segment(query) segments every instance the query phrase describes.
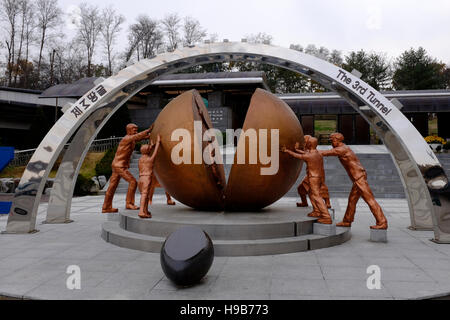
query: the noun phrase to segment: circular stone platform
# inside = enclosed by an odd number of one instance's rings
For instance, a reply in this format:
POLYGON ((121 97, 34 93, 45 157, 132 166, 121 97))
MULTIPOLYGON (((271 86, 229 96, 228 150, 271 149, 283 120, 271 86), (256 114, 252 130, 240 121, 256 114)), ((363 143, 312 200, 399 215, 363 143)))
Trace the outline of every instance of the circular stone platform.
POLYGON ((268 255, 299 252, 329 247, 341 244, 351 239, 350 228, 336 228, 336 235, 328 236, 313 234, 313 225, 317 219, 306 217, 312 208, 302 208, 282 206, 273 206, 259 212, 248 213, 200 212, 178 203, 176 206, 157 204, 151 206, 152 219, 142 219, 138 217, 138 211, 123 210, 115 214, 108 214, 108 221, 102 225, 102 237, 105 241, 121 247, 150 252, 159 253, 166 237, 182 226, 197 226, 206 231, 213 240, 215 256, 247 256, 268 255))

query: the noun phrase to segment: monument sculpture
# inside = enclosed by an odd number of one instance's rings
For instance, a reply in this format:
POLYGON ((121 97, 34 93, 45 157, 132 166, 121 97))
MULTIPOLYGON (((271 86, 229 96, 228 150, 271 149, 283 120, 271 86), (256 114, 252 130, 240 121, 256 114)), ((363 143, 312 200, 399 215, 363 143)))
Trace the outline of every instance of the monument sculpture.
POLYGON ((198 210, 256 211, 268 206, 283 197, 295 182, 301 170, 302 162, 279 152, 279 147, 272 151, 268 150, 271 157, 279 157, 279 166, 275 174, 261 176, 261 170, 269 169, 270 164, 264 163, 256 155, 254 164, 249 162, 254 149, 249 144, 257 145, 263 139, 271 149, 271 140, 281 145, 292 146, 298 141, 303 146, 304 142, 302 129, 297 117, 289 106, 276 96, 264 90, 258 89, 253 94, 238 143, 235 159, 227 183, 222 163, 209 164, 203 161, 204 151, 213 150, 207 153, 208 158, 222 158, 217 141, 202 141, 202 137, 213 127, 206 108, 200 94, 195 90, 188 91, 173 99, 160 113, 154 124, 151 139, 156 139, 156 135, 160 134, 163 147, 155 159, 155 175, 169 194, 182 203, 198 210), (186 144, 189 148, 189 155, 185 158, 183 148, 180 164, 172 161, 173 150, 179 150, 180 145, 186 144), (180 140, 172 139, 173 133, 180 128, 187 134, 189 142, 181 135, 180 140), (196 162, 195 150, 200 150, 200 161, 196 162), (276 128, 278 136, 272 136, 270 128, 276 128), (258 136, 262 128, 268 134, 264 137, 258 136), (251 142, 250 136, 246 133, 254 133, 255 140, 251 142), (245 159, 240 163, 239 159, 245 159))
MULTIPOLYGON (((40 201, 49 173, 71 136, 80 128, 86 129, 86 120, 98 117, 96 111, 106 107, 110 109, 109 115, 114 114, 122 105, 161 75, 199 64, 229 61, 254 61, 286 68, 303 75, 321 84, 345 98, 357 112, 365 118, 384 142, 394 159, 405 187, 410 211, 412 228, 434 228, 434 241, 441 243, 450 243, 449 219, 450 195, 447 189, 448 179, 441 165, 421 135, 396 106, 380 93, 355 75, 349 73, 326 61, 297 51, 270 45, 228 42, 210 43, 192 48, 181 48, 175 52, 166 53, 151 59, 144 59, 95 86, 69 108, 44 138, 28 164, 17 189, 8 218, 6 233, 27 233, 35 231, 37 214, 40 201)), ((73 157, 84 157, 91 144, 90 140, 86 145, 75 152, 73 157)), ((62 175, 73 185, 78 175, 72 170, 62 175)), ((109 116, 95 122, 93 129, 96 133, 108 121, 109 116)), ((172 196, 179 198, 168 189, 168 184, 157 176, 172 196)), ((64 205, 68 206, 71 198, 64 193, 64 205)), ((61 211, 60 215, 66 215, 66 211, 61 211)))
POLYGON ((151 214, 148 210, 149 198, 149 194, 152 183, 153 172, 154 162, 160 146, 161 139, 158 134, 156 144, 150 141, 150 145, 144 144, 146 145, 141 146, 141 157, 138 164, 139 168, 139 190, 141 195, 140 202, 140 207, 139 218, 152 218, 151 214), (150 157, 150 154, 153 148, 154 148, 153 154, 150 157))
POLYGON ((137 210, 140 208, 134 205, 135 193, 137 186, 137 181, 129 171, 131 156, 135 148, 136 142, 146 139, 148 139, 153 127, 153 126, 146 130, 139 133, 137 125, 133 124, 128 124, 126 127, 126 131, 127 135, 123 138, 119 144, 111 166, 112 168, 112 175, 110 179, 110 183, 106 193, 102 209, 102 213, 113 213, 118 212, 118 209, 112 207, 113 197, 121 178, 125 179, 129 184, 128 191, 126 197, 126 209, 133 210, 137 210))
POLYGON ((377 229, 384 230, 388 228, 388 223, 380 206, 376 201, 367 181, 367 175, 366 171, 353 151, 347 145, 343 143, 345 137, 340 133, 333 133, 330 137, 333 149, 319 152, 324 156, 337 156, 345 169, 353 184, 348 200, 348 204, 343 221, 337 224, 337 226, 346 227, 350 227, 354 219, 356 209, 356 205, 360 197, 362 197, 369 207, 376 220, 376 225, 369 227, 372 229, 377 229))
MULTIPOLYGON (((307 174, 300 184, 297 189, 299 195, 301 199, 301 202, 297 203, 297 207, 308 207, 307 196, 310 192, 310 186, 308 176, 307 174)), ((327 208, 331 208, 330 198, 328 188, 326 185, 325 180, 325 176, 324 174, 320 192, 321 197, 323 198, 327 207, 327 208)), ((309 135, 305 135, 305 143, 307 143, 308 139, 312 137, 309 135)), ((298 143, 295 148, 296 150, 299 149, 298 143)))
POLYGON ((332 220, 324 201, 320 193, 324 179, 324 175, 323 158, 320 152, 317 150, 318 140, 313 137, 309 137, 306 141, 306 152, 297 148, 295 152, 290 150, 285 147, 282 147, 282 151, 290 155, 295 158, 306 161, 306 170, 309 187, 309 194, 314 211, 308 214, 309 217, 318 217, 317 222, 323 224, 332 224, 332 220))

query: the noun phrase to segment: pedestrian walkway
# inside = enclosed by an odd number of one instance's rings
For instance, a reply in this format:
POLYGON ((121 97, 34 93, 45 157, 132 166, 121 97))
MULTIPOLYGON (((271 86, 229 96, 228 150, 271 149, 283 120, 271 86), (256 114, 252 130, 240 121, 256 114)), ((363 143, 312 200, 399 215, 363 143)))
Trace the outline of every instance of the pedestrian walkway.
MULTIPOLYGON (((34 299, 272 299, 418 299, 450 295, 450 245, 436 244, 428 240, 434 237, 431 231, 412 231, 407 228, 410 223, 407 202, 403 199, 378 199, 389 221, 388 243, 374 243, 369 241, 369 226, 373 224, 374 220, 366 204, 360 200, 357 209, 356 220, 352 228, 352 239, 340 246, 307 252, 268 256, 246 257, 216 257, 210 271, 200 284, 190 288, 180 288, 173 285, 164 275, 160 265, 160 255, 116 247, 100 238, 102 224, 106 218, 100 211, 103 196, 73 198, 71 218, 76 222, 63 225, 52 225, 42 224, 48 204, 40 204, 37 222, 40 233, 24 235, 0 235, 0 295, 34 299), (65 284, 69 276, 66 272, 70 265, 79 265, 81 272, 81 290, 69 290, 65 284), (373 265, 380 267, 381 289, 369 290, 367 286, 367 268, 373 265)), ((333 198, 332 203, 338 219, 343 217, 347 201, 343 198, 333 198)), ((296 198, 283 198, 272 206, 295 206, 296 198)), ((115 195, 114 206, 123 207, 125 195, 115 195)), ((0 217, 0 230, 5 230, 7 217, 0 217)), ((156 203, 164 203, 166 197, 157 195, 155 199, 156 203)))

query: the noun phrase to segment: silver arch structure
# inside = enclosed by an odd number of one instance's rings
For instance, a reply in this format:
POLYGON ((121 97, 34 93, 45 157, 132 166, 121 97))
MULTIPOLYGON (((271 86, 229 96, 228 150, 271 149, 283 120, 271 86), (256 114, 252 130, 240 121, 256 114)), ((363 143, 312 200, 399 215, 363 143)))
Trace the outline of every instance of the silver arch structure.
POLYGON ((318 58, 293 50, 268 45, 228 42, 201 45, 193 48, 185 48, 144 60, 124 69, 95 87, 76 102, 58 121, 43 140, 28 164, 17 189, 8 220, 6 233, 26 233, 35 231, 37 210, 48 174, 69 138, 79 129, 58 173, 56 187, 52 197, 47 218, 47 222, 65 222, 69 219, 71 198, 75 181, 80 167, 94 137, 115 111, 130 98, 157 78, 163 74, 174 72, 191 66, 215 62, 236 61, 252 61, 270 64, 289 69, 309 77, 341 95, 367 120, 383 140, 390 152, 402 178, 410 210, 411 224, 414 229, 434 229, 435 242, 450 243, 450 193, 448 179, 441 165, 421 135, 404 115, 389 101, 381 94, 354 75, 318 58))

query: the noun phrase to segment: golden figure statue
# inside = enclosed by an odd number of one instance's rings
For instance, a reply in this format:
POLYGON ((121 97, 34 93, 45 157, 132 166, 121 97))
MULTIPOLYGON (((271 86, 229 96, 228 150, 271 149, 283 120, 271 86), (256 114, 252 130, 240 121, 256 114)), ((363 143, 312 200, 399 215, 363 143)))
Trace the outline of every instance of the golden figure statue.
POLYGON ((345 137, 340 133, 333 133, 330 137, 333 149, 320 152, 324 156, 337 156, 353 183, 353 186, 349 196, 347 209, 343 221, 336 226, 350 227, 354 219, 356 209, 356 205, 360 197, 362 197, 369 207, 376 220, 376 225, 369 228, 374 229, 387 229, 388 225, 387 221, 380 206, 376 201, 367 181, 367 175, 366 171, 355 154, 347 145, 343 143, 345 137))
MULTIPOLYGON (((298 187, 297 191, 301 199, 301 202, 297 203, 297 207, 308 207, 307 196, 310 192, 310 186, 308 177, 307 174, 298 187)), ((330 198, 328 188, 325 183, 325 175, 324 173, 323 178, 322 185, 320 190, 320 194, 321 196, 324 200, 327 207, 327 208, 331 208, 330 198)), ((305 139, 305 143, 307 143, 310 138, 313 138, 309 135, 305 135, 304 137, 305 139)), ((298 146, 296 146, 296 149, 298 149, 298 146)))
POLYGON ((318 217, 317 222, 323 224, 332 224, 332 220, 324 201, 321 196, 320 192, 324 179, 323 157, 317 149, 318 141, 316 138, 310 137, 306 142, 305 148, 306 152, 297 148, 296 148, 294 152, 283 147, 282 151, 287 153, 294 157, 305 161, 307 166, 306 169, 307 176, 309 183, 309 194, 314 211, 307 215, 310 217, 318 217))
MULTIPOLYGON (((152 181, 149 193, 149 199, 148 204, 151 205, 154 192, 156 188, 162 188, 161 184, 160 184, 155 175, 153 171, 152 180, 152 181)), ((165 192, 167 200, 167 205, 176 205, 175 201, 173 201, 169 193, 165 192)))
POLYGON ((138 210, 140 207, 135 206, 134 202, 137 185, 137 181, 129 171, 130 162, 131 156, 135 148, 136 142, 146 139, 148 139, 153 127, 153 126, 142 132, 138 133, 138 127, 134 124, 128 124, 126 128, 127 135, 123 138, 119 144, 113 161, 111 166, 112 168, 112 175, 110 179, 110 183, 106 193, 102 209, 102 213, 111 213, 118 212, 118 209, 112 207, 113 198, 121 177, 129 183, 129 186, 126 198, 126 209, 133 210, 138 210))
POLYGON ((148 210, 149 199, 149 195, 152 184, 153 168, 156 156, 160 145, 161 139, 158 134, 156 144, 150 141, 150 145, 145 145, 141 146, 141 152, 142 156, 139 160, 139 190, 141 194, 140 203, 140 208, 139 217, 144 218, 152 218, 151 214, 148 210), (154 148, 153 154, 150 157, 151 150, 154 148))

